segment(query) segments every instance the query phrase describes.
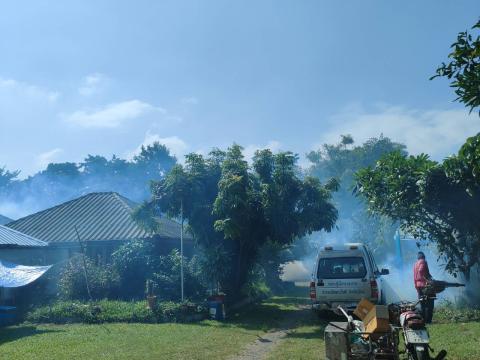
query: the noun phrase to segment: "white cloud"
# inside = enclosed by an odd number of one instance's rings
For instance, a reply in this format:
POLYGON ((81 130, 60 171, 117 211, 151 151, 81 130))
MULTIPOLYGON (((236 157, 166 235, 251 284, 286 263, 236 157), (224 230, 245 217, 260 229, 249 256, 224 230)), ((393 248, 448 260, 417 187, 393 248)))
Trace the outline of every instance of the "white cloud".
POLYGON ((60 93, 56 91, 52 91, 38 86, 22 82, 12 79, 7 79, 0 77, 0 90, 3 94, 12 96, 17 97, 27 98, 31 100, 42 101, 50 103, 56 102, 60 95, 60 93))
POLYGON ((341 134, 351 134, 358 145, 371 137, 377 137, 381 134, 406 145, 409 152, 413 154, 426 153, 435 159, 439 160, 456 152, 467 137, 475 134, 480 131, 480 120, 477 114, 469 115, 467 110, 414 110, 396 106, 378 106, 372 111, 367 111, 359 105, 353 105, 331 118, 330 130, 326 131, 315 148, 319 148, 324 143, 338 143, 341 134))
POLYGON ((83 96, 91 96, 98 93, 105 87, 108 80, 107 76, 103 74, 99 73, 93 73, 86 76, 82 81, 82 83, 78 90, 79 94, 83 96))
POLYGON ((157 142, 166 146, 170 150, 171 154, 175 155, 179 161, 183 162, 183 157, 186 153, 189 148, 185 141, 178 137, 179 136, 162 137, 158 134, 147 131, 147 132, 143 141, 135 150, 130 152, 125 155, 129 159, 133 158, 135 155, 140 153, 142 146, 147 146, 157 142))
POLYGON ((190 97, 186 97, 181 99, 181 101, 183 104, 190 105, 197 105, 199 103, 199 99, 196 97, 192 96, 190 97))
POLYGON ((53 162, 59 158, 57 157, 63 153, 63 149, 59 148, 55 148, 53 149, 48 151, 40 154, 37 156, 36 163, 36 164, 40 170, 46 168, 49 163, 53 162))
POLYGON ((128 121, 134 119, 144 116, 153 112, 165 113, 167 112, 163 109, 138 100, 132 100, 110 104, 101 109, 90 111, 77 111, 65 116, 65 121, 86 128, 116 128, 128 121))
POLYGON ((257 145, 253 144, 247 145, 244 149, 243 153, 245 157, 245 159, 249 162, 251 162, 255 153, 257 150, 270 149, 273 153, 280 151, 281 147, 282 146, 280 142, 275 140, 271 140, 266 144, 262 146, 263 145, 257 145))

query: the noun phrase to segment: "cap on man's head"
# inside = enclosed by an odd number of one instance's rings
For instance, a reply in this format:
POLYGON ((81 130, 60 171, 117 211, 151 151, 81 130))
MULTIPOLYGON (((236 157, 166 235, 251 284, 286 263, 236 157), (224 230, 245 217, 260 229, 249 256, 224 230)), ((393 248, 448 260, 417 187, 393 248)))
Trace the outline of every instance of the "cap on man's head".
POLYGON ((421 251, 419 251, 417 255, 417 258, 420 259, 425 259, 425 254, 421 251))

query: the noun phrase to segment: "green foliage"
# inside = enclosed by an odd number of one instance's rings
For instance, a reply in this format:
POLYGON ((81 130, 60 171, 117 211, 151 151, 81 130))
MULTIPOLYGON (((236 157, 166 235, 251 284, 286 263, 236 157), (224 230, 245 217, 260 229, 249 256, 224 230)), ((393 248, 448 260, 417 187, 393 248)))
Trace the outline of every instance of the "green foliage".
POLYGON ((266 280, 267 280, 265 272, 261 262, 258 262, 248 274, 248 281, 243 285, 242 293, 248 298, 257 300, 261 299, 265 299, 273 295, 269 285, 266 280))
MULTIPOLYGON (((160 256, 157 264, 152 275, 152 280, 155 285, 156 293, 161 300, 177 300, 181 298, 181 290, 180 286, 181 278, 181 258, 179 250, 175 249, 167 256, 160 256)), ((201 300, 205 298, 206 294, 206 288, 198 257, 194 256, 190 259, 184 258, 184 289, 185 295, 188 299, 197 300, 201 300)))
POLYGON ((165 171, 173 167, 176 162, 176 158, 170 154, 169 149, 164 145, 157 142, 152 144, 145 147, 142 144, 140 153, 134 157, 134 161, 137 166, 140 167, 147 176, 152 179, 156 178, 160 175, 164 175, 165 171))
POLYGON ((480 322, 480 309, 471 307, 463 306, 457 306, 449 302, 445 302, 439 306, 436 306, 434 316, 435 322, 442 323, 457 323, 476 322, 480 322))
POLYGON ((133 323, 184 322, 182 321, 193 320, 194 315, 200 315, 205 313, 206 308, 190 303, 159 302, 153 311, 148 307, 145 301, 127 302, 121 301, 102 300, 94 303, 89 303, 62 301, 55 302, 52 305, 39 307, 28 313, 25 318, 26 321, 34 323, 55 323, 59 324, 68 323, 100 323, 123 322, 133 323))
MULTIPOLYGON (((119 295, 120 289, 120 277, 113 267, 109 265, 101 266, 95 265, 88 257, 86 260, 86 268, 88 281, 91 295, 94 299, 115 298, 119 295)), ((82 257, 79 255, 70 259, 62 273, 59 282, 59 294, 62 299, 72 299, 85 300, 89 299, 85 277, 82 257)))
POLYGON ((446 264, 446 269, 455 274, 459 271, 469 278, 471 268, 480 262, 480 257, 480 186, 477 160, 480 149, 480 133, 474 137, 468 139, 457 155, 449 158, 440 164, 429 159, 426 155, 412 156, 408 157, 398 152, 385 156, 375 166, 360 170, 357 174, 358 192, 367 198, 370 210, 401 222, 403 229, 418 239, 425 239, 434 242, 446 264))
POLYGON ((0 192, 7 190, 7 187, 11 185, 14 180, 16 179, 20 172, 19 171, 15 171, 11 172, 5 169, 5 167, 0 167, 0 192))
MULTIPOLYGON (((88 257, 86 261, 90 290, 93 298, 97 300, 105 298, 114 299, 143 299, 145 295, 145 287, 148 280, 152 282, 153 293, 161 300, 177 300, 181 298, 180 277, 180 271, 181 257, 177 249, 166 255, 162 255, 152 241, 136 240, 122 245, 113 255, 113 264, 96 265, 88 257)), ((76 256, 69 261, 61 274, 59 284, 59 292, 62 299, 77 300, 84 300, 89 299, 85 282, 82 256, 76 256)), ((199 258, 195 256, 190 259, 184 258, 184 285, 186 298, 190 299, 203 300, 206 295, 206 289, 204 275, 201 270, 199 258)))
POLYGON ((46 208, 82 195, 89 192, 115 191, 135 201, 142 201, 148 197, 150 180, 157 180, 162 178, 172 167, 176 163, 176 159, 165 146, 157 143, 142 147, 139 153, 131 160, 121 159, 114 155, 110 159, 96 155, 89 155, 80 163, 49 163, 47 168, 23 180, 15 180, 19 173, 18 171, 8 171, 0 167, 0 190, 4 199, 20 203, 24 201, 34 201, 41 208, 46 208))
POLYGON ((361 145, 355 147, 352 135, 342 135, 340 142, 336 145, 324 144, 320 150, 310 152, 307 156, 312 163, 308 174, 327 182, 327 187, 336 190, 334 197, 335 204, 339 211, 339 217, 337 224, 340 236, 343 236, 345 241, 356 241, 368 244, 370 248, 380 256, 387 255, 389 248, 389 242, 393 237, 395 227, 389 219, 385 217, 373 216, 369 214, 363 199, 355 197, 352 191, 355 184, 354 173, 361 168, 374 165, 382 156, 394 151, 405 154, 405 145, 393 142, 389 138, 382 136, 370 139, 361 145))
MULTIPOLYGON (((113 253, 113 265, 120 275, 122 292, 121 297, 125 299, 132 298, 143 298, 145 294, 145 288, 147 280, 153 281, 154 294, 163 300, 177 300, 181 298, 180 277, 180 272, 181 256, 177 249, 172 250, 168 255, 163 255, 153 242, 144 240, 135 240, 122 245, 118 250, 113 253)), ((190 299, 204 299, 206 289, 198 258, 195 256, 190 259, 184 258, 184 282, 185 296, 190 299)))
MULTIPOLYGON (((467 108, 471 111, 480 106, 480 35, 474 36, 470 33, 465 31, 458 34, 456 42, 451 45, 452 51, 449 55, 451 61, 447 64, 443 63, 436 71, 436 75, 431 78, 441 77, 445 77, 451 80, 450 86, 455 89, 457 97, 455 100, 464 103, 467 108)), ((472 27, 472 31, 480 29, 480 20, 472 27)))
POLYGON ((141 223, 152 223, 160 214, 160 209, 172 217, 178 217, 183 204, 183 213, 190 229, 203 253, 204 274, 213 278, 213 284, 219 283, 223 291, 235 298, 248 280, 249 275, 258 259, 259 251, 268 241, 287 247, 297 238, 315 231, 331 229, 336 219, 336 210, 330 202, 331 194, 318 180, 311 178, 303 180, 298 176, 296 166, 297 156, 288 152, 273 155, 269 150, 258 151, 255 155, 252 169, 244 159, 241 147, 235 144, 226 151, 215 149, 206 158, 197 154, 188 154, 184 166, 177 164, 163 180, 152 183, 152 200, 144 205, 137 215, 137 220, 141 223))
POLYGON ((151 278, 156 264, 156 258, 160 255, 155 252, 155 248, 152 242, 147 240, 133 240, 120 246, 112 255, 112 262, 121 279, 122 291, 123 298, 136 298, 143 297, 145 284, 147 279, 151 278))

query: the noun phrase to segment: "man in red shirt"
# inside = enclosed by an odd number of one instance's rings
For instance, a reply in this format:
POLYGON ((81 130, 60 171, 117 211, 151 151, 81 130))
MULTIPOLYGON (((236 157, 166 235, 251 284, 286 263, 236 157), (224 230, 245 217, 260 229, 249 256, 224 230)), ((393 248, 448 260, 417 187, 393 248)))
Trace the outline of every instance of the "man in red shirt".
MULTIPOLYGON (((427 294, 426 289, 428 283, 432 278, 432 277, 429 271, 428 264, 425 259, 425 254, 420 251, 417 256, 417 261, 414 266, 414 282, 419 298, 427 294)), ((421 308, 423 317, 426 323, 430 323, 432 322, 434 306, 434 299, 430 296, 425 300, 421 301, 421 308)))

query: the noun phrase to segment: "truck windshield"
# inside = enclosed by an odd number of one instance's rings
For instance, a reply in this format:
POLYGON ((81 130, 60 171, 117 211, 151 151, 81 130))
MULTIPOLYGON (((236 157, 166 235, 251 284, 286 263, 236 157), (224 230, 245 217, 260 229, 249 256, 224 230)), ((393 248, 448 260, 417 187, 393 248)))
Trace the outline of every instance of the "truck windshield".
POLYGON ((366 269, 364 259, 361 257, 337 257, 333 258, 321 258, 319 261, 317 279, 342 279, 361 278, 365 277, 366 273, 366 269))

